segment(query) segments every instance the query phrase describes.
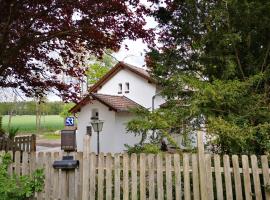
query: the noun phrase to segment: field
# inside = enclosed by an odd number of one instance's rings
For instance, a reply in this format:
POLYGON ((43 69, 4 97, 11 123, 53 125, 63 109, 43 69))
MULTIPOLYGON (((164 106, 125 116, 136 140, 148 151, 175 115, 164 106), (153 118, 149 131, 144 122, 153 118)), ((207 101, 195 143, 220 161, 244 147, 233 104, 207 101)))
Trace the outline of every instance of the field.
MULTIPOLYGON (((20 133, 36 133, 36 119, 35 115, 18 115, 12 117, 11 127, 18 128, 20 133)), ((57 115, 47 115, 41 117, 41 126, 42 132, 54 132, 54 131, 63 129, 64 125, 64 123, 63 118, 57 115)), ((8 124, 8 116, 4 116, 3 119, 3 127, 6 131, 8 124)))

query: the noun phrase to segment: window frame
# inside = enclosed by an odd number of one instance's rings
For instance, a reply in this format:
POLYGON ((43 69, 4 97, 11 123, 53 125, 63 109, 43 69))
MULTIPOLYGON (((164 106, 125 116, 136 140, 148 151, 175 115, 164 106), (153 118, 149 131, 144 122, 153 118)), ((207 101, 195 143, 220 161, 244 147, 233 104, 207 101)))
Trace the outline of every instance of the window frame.
POLYGON ((118 94, 122 94, 123 92, 123 87, 122 83, 119 83, 118 86, 118 94))
POLYGON ((129 82, 126 82, 125 85, 125 93, 129 93, 130 91, 130 86, 129 82))

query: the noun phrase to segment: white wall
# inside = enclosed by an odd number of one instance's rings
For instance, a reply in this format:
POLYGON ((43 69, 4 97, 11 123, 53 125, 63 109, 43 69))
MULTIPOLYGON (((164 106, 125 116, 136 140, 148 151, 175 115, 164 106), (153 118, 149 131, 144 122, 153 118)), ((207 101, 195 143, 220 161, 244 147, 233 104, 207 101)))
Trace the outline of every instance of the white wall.
MULTIPOLYGON (((127 97, 146 108, 151 108, 152 106, 152 98, 156 93, 156 85, 150 83, 145 79, 130 71, 125 69, 123 69, 113 76, 109 81, 104 84, 100 90, 98 90, 98 93, 105 94, 125 96, 127 97), (122 94, 118 94, 118 83, 122 83, 123 88, 123 92, 122 94), (130 86, 130 90, 129 93, 125 93, 125 83, 128 82, 130 86)), ((156 96, 155 107, 158 108, 156 107, 165 101, 163 100, 162 100, 157 97, 156 96)))
MULTIPOLYGON (((127 134, 125 128, 126 130, 126 123, 133 118, 132 114, 128 113, 118 113, 113 111, 109 111, 108 107, 95 100, 81 108, 81 112, 77 113, 78 117, 77 143, 78 151, 83 151, 83 138, 86 133, 86 127, 90 125, 90 119, 92 115, 92 109, 99 109, 99 119, 104 120, 104 126, 102 131, 100 134, 100 152, 121 152, 125 149, 124 144, 132 145, 139 142, 140 137, 136 137, 131 133, 127 134)), ((121 96, 123 95, 127 97, 146 108, 152 108, 152 97, 159 92, 157 89, 155 84, 148 83, 147 80, 128 70, 123 69, 115 75, 107 82, 106 82, 98 92, 102 94, 117 95, 121 96), (118 95, 118 84, 122 82, 123 88, 123 93, 118 95), (125 93, 125 83, 128 82, 130 87, 129 93, 125 93)), ((96 152, 97 150, 97 135, 94 131, 91 138, 91 151, 96 152)), ((158 108, 160 104, 165 103, 164 99, 160 96, 155 96, 155 108, 158 108)))
MULTIPOLYGON (((104 124, 102 132, 100 134, 100 151, 105 153, 109 152, 116 153, 122 152, 126 149, 124 145, 125 144, 133 145, 139 141, 139 138, 134 136, 134 134, 130 133, 126 134, 126 123, 133 118, 133 115, 129 113, 117 113, 113 111, 109 111, 108 107, 104 105, 97 101, 92 102, 94 103, 90 103, 84 106, 78 114, 78 120, 77 141, 77 145, 78 151, 83 151, 83 138, 86 133, 86 127, 90 125, 90 119, 92 115, 92 109, 98 109, 99 113, 99 119, 104 120, 104 124)), ((97 152, 97 133, 93 132, 91 139, 91 144, 90 148, 91 152, 97 152)))
MULTIPOLYGON (((92 125, 90 124, 92 113, 92 109, 98 109, 99 113, 99 119, 104 120, 103 130, 100 134, 100 151, 103 152, 110 152, 114 145, 113 140, 115 131, 113 130, 115 126, 115 112, 113 111, 109 111, 108 107, 104 105, 97 101, 92 102, 94 103, 90 103, 81 108, 81 112, 78 113, 78 122, 77 139, 77 143, 78 151, 82 151, 83 149, 83 138, 86 133, 86 127, 92 125)), ((90 150, 96 153, 97 149, 97 135, 92 129, 91 145, 90 150)))
POLYGON ((124 150, 126 150, 125 144, 131 145, 131 146, 138 143, 140 140, 140 136, 134 137, 136 136, 132 133, 127 133, 126 130, 126 125, 128 122, 129 121, 134 118, 134 115, 124 112, 126 113, 121 112, 123 113, 116 113, 116 118, 115 135, 114 142, 115 146, 114 151, 117 152, 121 152, 124 150))

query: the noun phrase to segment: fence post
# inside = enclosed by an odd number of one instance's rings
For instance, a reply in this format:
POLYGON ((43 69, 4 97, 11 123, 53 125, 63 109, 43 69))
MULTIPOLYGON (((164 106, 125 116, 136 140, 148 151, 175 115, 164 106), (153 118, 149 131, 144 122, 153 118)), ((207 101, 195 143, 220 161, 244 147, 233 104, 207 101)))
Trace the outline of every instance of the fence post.
POLYGON ((89 196, 89 169, 90 163, 89 163, 90 145, 90 137, 89 135, 85 135, 83 141, 83 167, 82 171, 83 175, 82 186, 82 200, 87 200, 89 199, 88 194, 89 196))
POLYGON ((198 131, 197 134, 197 138, 198 154, 199 170, 200 188, 200 192, 201 200, 207 200, 207 193, 206 180, 205 173, 206 175, 205 160, 204 144, 203 139, 203 133, 202 131, 198 131))
POLYGON ((37 135, 33 134, 32 133, 31 138, 30 150, 31 152, 34 151, 35 153, 36 149, 36 136, 37 135))

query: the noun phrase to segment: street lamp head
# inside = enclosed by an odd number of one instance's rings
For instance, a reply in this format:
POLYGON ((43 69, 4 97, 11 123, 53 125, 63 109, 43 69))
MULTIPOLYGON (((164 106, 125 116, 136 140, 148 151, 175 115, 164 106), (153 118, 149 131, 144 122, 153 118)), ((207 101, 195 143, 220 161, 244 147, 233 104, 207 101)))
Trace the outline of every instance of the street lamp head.
POLYGON ((101 132, 103 127, 103 123, 105 123, 101 120, 94 120, 90 122, 92 123, 91 124, 95 132, 101 132))

